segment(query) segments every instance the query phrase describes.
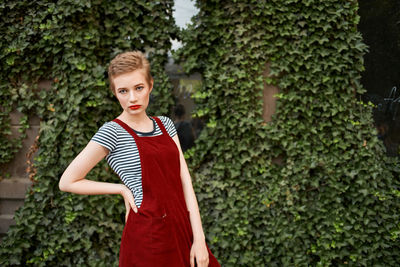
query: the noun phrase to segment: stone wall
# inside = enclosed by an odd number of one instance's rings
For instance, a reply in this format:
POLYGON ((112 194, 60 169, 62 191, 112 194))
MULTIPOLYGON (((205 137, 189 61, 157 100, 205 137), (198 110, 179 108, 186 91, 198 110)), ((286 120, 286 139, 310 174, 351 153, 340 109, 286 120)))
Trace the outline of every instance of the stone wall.
MULTIPOLYGON (((1 173, 9 175, 7 178, 3 178, 0 182, 0 239, 4 236, 10 225, 15 224, 13 217, 14 213, 19 207, 23 205, 25 196, 27 189, 31 186, 32 182, 29 178, 27 171, 28 165, 28 161, 33 159, 34 154, 28 159, 27 154, 34 144, 39 132, 40 125, 40 121, 38 117, 34 115, 31 115, 29 121, 30 126, 27 130, 27 138, 23 139, 22 147, 16 154, 13 160, 7 164, 0 165, 1 173)), ((17 137, 21 134, 17 131, 20 128, 19 121, 22 114, 17 111, 13 111, 10 115, 11 119, 11 123, 12 139, 17 137)))

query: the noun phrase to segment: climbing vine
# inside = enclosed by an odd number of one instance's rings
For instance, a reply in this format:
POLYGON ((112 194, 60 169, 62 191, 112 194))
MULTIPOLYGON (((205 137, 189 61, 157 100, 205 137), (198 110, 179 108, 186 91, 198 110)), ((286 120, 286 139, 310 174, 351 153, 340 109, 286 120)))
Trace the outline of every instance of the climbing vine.
MULTIPOLYGON (((224 266, 303 266, 372 265, 398 266, 399 244, 399 161, 385 157, 384 149, 373 128, 370 105, 359 101, 357 96, 365 92, 360 83, 360 74, 363 70, 363 56, 367 49, 358 30, 357 1, 326 1, 304 0, 269 1, 203 1, 197 2, 200 11, 191 25, 182 35, 184 47, 175 54, 187 72, 199 71, 203 76, 203 86, 194 96, 197 103, 196 116, 205 117, 207 124, 194 148, 187 153, 201 210, 205 233, 213 252, 224 266), (277 109, 272 121, 267 123, 262 120, 262 92, 267 83, 279 87, 277 109)), ((172 16, 172 1, 78 1, 68 0, 51 3, 47 1, 8 1, 0 4, 1 94, 1 146, 0 163, 8 162, 18 148, 21 140, 8 141, 10 129, 9 112, 16 108, 23 113, 22 125, 26 128, 29 116, 36 113, 40 118, 39 154, 35 158, 34 187, 28 192, 24 206, 15 213, 16 225, 11 227, 0 246, 0 265, 5 266, 104 266, 117 264, 124 212, 122 199, 115 196, 82 196, 58 191, 58 180, 66 166, 83 147, 102 123, 115 117, 120 108, 107 88, 106 73, 107 62, 116 54, 124 50, 139 49, 149 53, 156 82, 152 110, 166 114, 172 105, 171 86, 164 71, 171 39, 178 35, 172 16), (49 90, 37 85, 44 80, 52 82, 49 90)), ((104 162, 90 172, 88 179, 118 182, 117 178, 104 162)))
MULTIPOLYGON (((173 104, 172 87, 164 69, 171 46, 170 38, 177 38, 178 31, 172 16, 173 0, 156 1, 111 1, 91 0, 81 1, 68 0, 64 1, 3 1, 0 5, 0 26, 1 36, 0 45, 1 107, 0 122, 1 140, 0 163, 10 162, 25 135, 10 141, 10 126, 9 113, 16 109, 22 113, 22 133, 28 126, 27 119, 36 114, 40 119, 39 151, 31 167, 34 184, 27 194, 24 206, 15 212, 16 225, 12 226, 1 242, 0 266, 95 266, 118 265, 119 244, 124 222, 124 206, 122 197, 107 195, 85 196, 62 192, 58 188, 59 178, 72 159, 81 151, 99 127, 105 122, 114 119, 120 112, 120 106, 108 88, 106 65, 119 52, 137 49, 147 53, 152 65, 152 72, 155 82, 149 114, 167 114, 173 104), (40 88, 43 81, 51 84, 50 88, 40 88)), ((88 174, 88 179, 120 183, 119 179, 103 161, 88 174)))
POLYGON ((183 34, 183 46, 174 56, 181 61, 186 73, 200 72, 204 79, 203 86, 194 96, 197 106, 194 116, 203 116, 207 121, 207 127, 187 155, 196 180, 195 184, 207 235, 218 259, 226 266, 337 266, 341 265, 364 266, 398 266, 400 223, 399 160, 386 157, 382 143, 377 138, 371 116, 372 104, 361 102, 359 96, 365 92, 360 82, 360 75, 363 70, 363 56, 368 49, 356 27, 359 21, 357 1, 326 1, 304 0, 269 1, 197 1, 199 13, 192 20, 192 24, 183 34), (263 90, 265 85, 276 85, 280 91, 277 95, 277 108, 271 122, 263 122, 263 90))

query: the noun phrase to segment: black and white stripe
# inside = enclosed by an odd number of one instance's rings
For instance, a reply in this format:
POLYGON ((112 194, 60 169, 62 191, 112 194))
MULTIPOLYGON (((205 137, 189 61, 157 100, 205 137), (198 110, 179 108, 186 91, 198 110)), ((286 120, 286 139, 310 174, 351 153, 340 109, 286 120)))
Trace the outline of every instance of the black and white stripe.
MULTIPOLYGON (((135 200, 135 204, 140 207, 143 198, 142 185, 142 174, 139 153, 134 138, 123 128, 116 122, 111 121, 109 122, 105 122, 91 139, 91 140, 105 147, 110 151, 106 158, 107 161, 110 166, 118 175, 122 181, 132 192, 135 200)), ((163 116, 158 116, 171 137, 175 136, 176 132, 174 124, 170 118, 163 116)), ((153 120, 154 129, 152 132, 144 133, 135 131, 138 136, 157 136, 162 134, 162 132, 153 118, 149 117, 153 120)))

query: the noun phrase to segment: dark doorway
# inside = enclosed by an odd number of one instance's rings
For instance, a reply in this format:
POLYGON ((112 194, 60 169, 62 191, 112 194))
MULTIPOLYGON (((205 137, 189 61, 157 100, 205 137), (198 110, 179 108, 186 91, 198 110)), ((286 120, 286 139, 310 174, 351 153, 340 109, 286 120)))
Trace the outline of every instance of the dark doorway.
POLYGON ((183 152, 184 152, 194 146, 194 142, 199 136, 205 125, 203 119, 192 116, 196 106, 194 101, 193 96, 202 85, 202 79, 200 74, 196 73, 189 76, 183 73, 180 66, 174 63, 171 57, 166 67, 168 75, 174 87, 175 105, 171 113, 171 117, 174 122, 183 152))
POLYGON ((362 75, 362 83, 367 92, 362 96, 362 100, 366 102, 370 101, 376 105, 373 112, 375 125, 378 131, 379 138, 383 140, 388 156, 399 156, 400 132, 400 0, 359 0, 359 12, 360 18, 359 30, 362 34, 364 41, 369 47, 369 52, 364 56, 365 70, 362 75))

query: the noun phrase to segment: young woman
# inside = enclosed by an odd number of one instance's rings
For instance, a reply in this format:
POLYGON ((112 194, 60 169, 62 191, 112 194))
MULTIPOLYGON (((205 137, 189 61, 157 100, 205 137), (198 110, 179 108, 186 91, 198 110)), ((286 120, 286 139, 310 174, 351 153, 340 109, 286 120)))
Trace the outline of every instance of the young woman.
POLYGON ((198 206, 187 165, 182 152, 173 122, 167 116, 149 117, 146 113, 150 94, 153 88, 153 79, 151 75, 149 62, 140 51, 121 53, 111 61, 108 71, 111 89, 121 105, 122 113, 113 121, 105 122, 85 147, 70 164, 62 175, 59 184, 60 190, 79 194, 121 194, 124 198, 126 209, 125 224, 120 244, 119 267, 141 266, 156 267, 160 266, 183 267, 220 266, 206 244, 198 206), (119 176, 124 184, 118 184, 94 181, 85 179, 86 174, 104 157, 112 168, 119 176))

